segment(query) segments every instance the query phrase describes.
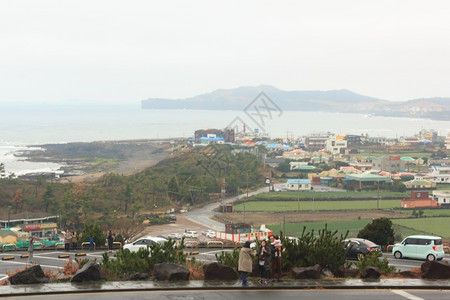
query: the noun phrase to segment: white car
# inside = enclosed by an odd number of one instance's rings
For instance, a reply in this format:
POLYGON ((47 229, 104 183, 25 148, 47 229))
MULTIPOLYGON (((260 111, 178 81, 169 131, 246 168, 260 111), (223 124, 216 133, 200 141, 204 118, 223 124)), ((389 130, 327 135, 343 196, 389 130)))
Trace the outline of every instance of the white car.
POLYGON ((168 239, 169 238, 173 239, 178 240, 182 238, 182 235, 178 233, 172 233, 168 235, 168 239))
POLYGON ((206 231, 202 231, 202 235, 204 235, 208 236, 208 234, 215 234, 215 231, 211 230, 204 230, 206 231))
POLYGON ((141 248, 145 249, 155 243, 157 243, 162 244, 168 240, 165 239, 160 237, 156 237, 146 236, 148 237, 143 237, 131 243, 127 244, 126 243, 123 247, 124 251, 126 248, 132 252, 136 252, 141 248))
POLYGON ((183 234, 184 237, 191 238, 196 238, 198 237, 198 233, 195 231, 185 231, 183 234))

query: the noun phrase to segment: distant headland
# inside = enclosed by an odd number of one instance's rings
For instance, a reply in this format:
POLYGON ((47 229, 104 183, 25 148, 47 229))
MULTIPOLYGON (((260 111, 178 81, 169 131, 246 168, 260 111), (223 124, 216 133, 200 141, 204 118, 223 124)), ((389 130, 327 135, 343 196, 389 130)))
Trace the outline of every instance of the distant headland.
POLYGON ((221 89, 208 93, 185 99, 174 99, 152 98, 142 100, 141 105, 142 109, 180 109, 203 110, 242 110, 249 104, 262 92, 284 111, 316 111, 346 113, 358 113, 382 116, 424 118, 436 120, 450 121, 450 97, 416 99, 405 101, 390 101, 361 95, 348 90, 310 91, 285 91, 269 85, 260 85, 258 86, 245 86, 232 89, 221 89))

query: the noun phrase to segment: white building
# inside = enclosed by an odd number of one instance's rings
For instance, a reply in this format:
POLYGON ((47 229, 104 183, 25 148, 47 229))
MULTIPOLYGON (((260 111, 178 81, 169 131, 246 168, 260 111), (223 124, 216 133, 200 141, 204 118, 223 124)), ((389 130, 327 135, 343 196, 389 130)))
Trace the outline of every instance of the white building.
POLYGON ((288 179, 286 183, 286 187, 288 190, 295 191, 307 191, 311 190, 311 181, 308 179, 288 179))
POLYGON ((439 206, 446 205, 450 205, 450 190, 436 190, 432 192, 432 196, 433 200, 437 201, 438 205, 439 206))
POLYGON ((345 149, 347 149, 347 140, 332 138, 325 140, 325 150, 330 153, 335 154, 339 154, 343 152, 342 150, 345 149))
POLYGON ((433 166, 430 171, 424 178, 424 179, 437 183, 450 183, 450 167, 447 167, 433 166))

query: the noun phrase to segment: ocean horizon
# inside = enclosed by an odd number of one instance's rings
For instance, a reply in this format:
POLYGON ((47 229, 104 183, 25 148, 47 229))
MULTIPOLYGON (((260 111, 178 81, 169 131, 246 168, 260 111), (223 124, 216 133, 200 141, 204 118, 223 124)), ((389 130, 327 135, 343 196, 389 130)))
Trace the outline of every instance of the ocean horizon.
POLYGON ((393 138, 417 134, 422 129, 432 129, 437 131, 439 135, 444 136, 450 132, 450 121, 440 121, 416 118, 404 118, 386 117, 358 114, 295 111, 269 112, 257 114, 247 114, 243 111, 183 110, 159 110, 141 109, 138 103, 127 105, 43 105, 2 107, 3 116, 0 120, 0 163, 4 163, 7 172, 19 175, 35 172, 54 172, 62 165, 49 163, 34 163, 17 159, 13 153, 26 150, 31 146, 56 143, 149 139, 170 138, 187 138, 193 136, 195 130, 206 128, 215 128, 236 127, 238 131, 242 131, 245 122, 247 132, 256 130, 273 138, 290 136, 296 138, 314 133, 331 132, 337 134, 351 134, 393 138))

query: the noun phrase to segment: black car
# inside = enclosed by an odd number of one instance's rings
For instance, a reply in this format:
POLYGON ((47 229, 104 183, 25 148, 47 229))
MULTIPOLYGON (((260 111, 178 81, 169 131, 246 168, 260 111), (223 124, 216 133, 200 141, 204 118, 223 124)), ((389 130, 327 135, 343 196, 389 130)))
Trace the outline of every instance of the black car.
POLYGON ((348 251, 347 254, 347 259, 352 259, 361 260, 364 256, 370 252, 376 251, 381 257, 382 252, 381 251, 381 246, 378 245, 369 240, 358 238, 351 238, 343 241, 342 241, 346 246, 348 251))

